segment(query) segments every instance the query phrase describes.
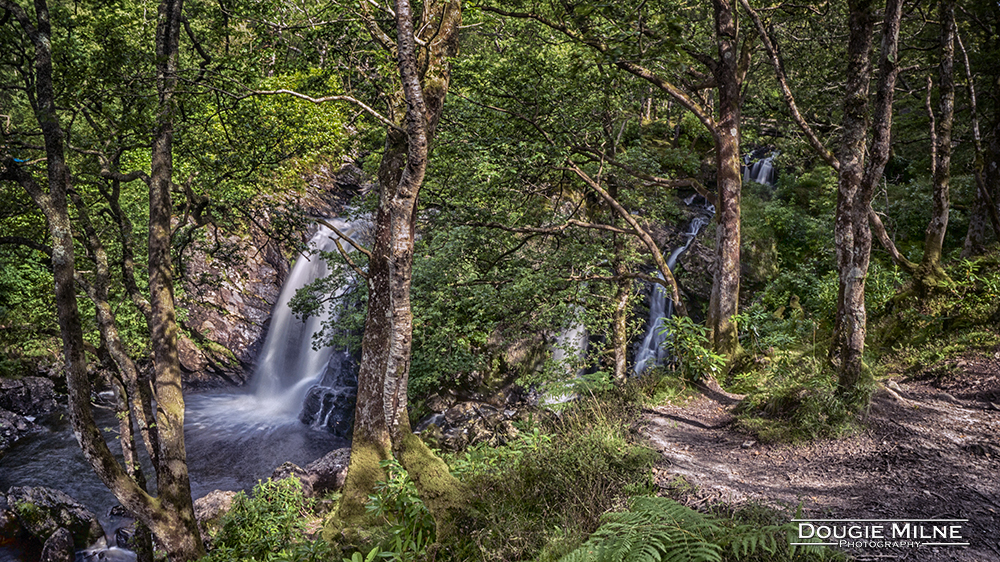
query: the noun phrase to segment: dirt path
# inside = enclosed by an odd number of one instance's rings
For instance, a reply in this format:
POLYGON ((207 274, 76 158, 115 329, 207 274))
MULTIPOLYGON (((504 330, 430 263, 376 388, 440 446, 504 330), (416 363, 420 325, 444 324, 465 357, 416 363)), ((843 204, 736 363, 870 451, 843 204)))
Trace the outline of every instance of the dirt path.
POLYGON ((873 519, 968 519, 961 530, 971 546, 849 550, 859 560, 958 561, 980 562, 1000 561, 1000 375, 1000 360, 990 358, 957 361, 958 371, 944 382, 931 378, 904 379, 875 394, 866 431, 847 439, 818 441, 807 445, 762 444, 733 428, 731 410, 737 400, 711 392, 684 406, 664 406, 646 411, 646 433, 665 458, 656 478, 662 488, 678 488, 678 477, 695 488, 686 492, 688 504, 755 502, 794 508, 801 503, 806 517, 873 519))

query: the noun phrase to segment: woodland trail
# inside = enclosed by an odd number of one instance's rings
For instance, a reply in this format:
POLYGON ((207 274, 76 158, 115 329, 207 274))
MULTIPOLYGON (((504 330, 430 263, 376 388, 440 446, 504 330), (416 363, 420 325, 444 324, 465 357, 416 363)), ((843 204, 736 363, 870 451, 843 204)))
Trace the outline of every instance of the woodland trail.
POLYGON ((702 506, 721 501, 736 505, 754 503, 781 507, 793 513, 801 504, 804 517, 874 519, 968 519, 962 530, 970 545, 966 547, 932 547, 848 550, 855 560, 944 561, 985 562, 1000 560, 1000 356, 954 360, 952 372, 942 379, 931 375, 903 378, 876 392, 864 431, 840 440, 818 440, 804 445, 760 443, 735 428, 731 411, 737 400, 710 390, 684 405, 663 406, 645 410, 645 433, 664 458, 656 470, 657 484, 673 497, 680 497, 690 506, 702 506))

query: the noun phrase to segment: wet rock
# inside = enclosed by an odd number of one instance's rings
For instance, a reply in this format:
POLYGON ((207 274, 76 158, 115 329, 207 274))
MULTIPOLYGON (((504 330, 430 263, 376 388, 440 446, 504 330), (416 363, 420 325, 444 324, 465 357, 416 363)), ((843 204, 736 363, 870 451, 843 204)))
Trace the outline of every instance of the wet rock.
POLYGON ((195 517, 198 522, 202 539, 206 546, 210 546, 212 538, 221 528, 223 516, 232 508, 232 503, 238 492, 216 490, 194 501, 194 509, 195 517))
POLYGON ((109 511, 108 515, 114 517, 128 518, 133 519, 135 518, 127 509, 120 505, 117 505, 112 507, 109 511))
POLYGON ((345 439, 350 438, 353 430, 354 413, 357 394, 356 387, 345 387, 329 388, 322 386, 313 386, 308 392, 304 400, 299 420, 305 424, 318 429, 322 429, 345 439))
POLYGON ((313 493, 317 496, 334 491, 340 490, 344 484, 350 457, 350 448, 341 448, 330 452, 319 459, 307 465, 305 469, 310 479, 313 493))
POLYGON ((51 413, 57 406, 53 381, 43 377, 25 377, 18 379, 10 379, 0 378, 0 408, 25 416, 37 416, 51 413))
POLYGON ((68 495, 61 491, 42 487, 12 487, 7 494, 7 501, 17 516, 21 525, 27 532, 38 540, 44 542, 61 527, 67 529, 72 535, 75 546, 79 549, 85 548, 103 537, 104 533, 95 515, 68 495))
POLYGON ((69 530, 60 526, 44 543, 40 560, 42 562, 73 562, 75 557, 75 551, 73 537, 69 530))
POLYGON ((137 559, 139 557, 138 553, 147 549, 151 546, 150 542, 151 538, 148 528, 144 528, 144 533, 139 533, 139 529, 140 523, 134 521, 132 524, 115 529, 114 544, 119 548, 135 554, 137 559))
POLYGON ((37 428, 37 426, 23 416, 14 413, 0 408, 0 456, 20 439, 24 436, 37 428))
POLYGON ((18 535, 21 529, 21 526, 13 509, 8 503, 5 494, 0 493, 0 536, 5 537, 14 537, 18 535))
POLYGON ((274 470, 270 479, 276 481, 294 476, 299 479, 302 486, 303 494, 307 497, 319 497, 327 493, 339 490, 343 487, 350 458, 350 448, 341 448, 331 452, 302 468, 290 462, 286 462, 274 470))

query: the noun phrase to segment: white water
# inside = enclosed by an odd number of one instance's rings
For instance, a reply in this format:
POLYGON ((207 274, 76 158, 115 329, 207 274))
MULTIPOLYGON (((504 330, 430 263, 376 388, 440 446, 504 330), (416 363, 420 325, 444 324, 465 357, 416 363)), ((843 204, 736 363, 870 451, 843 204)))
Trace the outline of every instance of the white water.
MULTIPOLYGON (((664 344, 667 336, 661 331, 665 320, 671 318, 673 313, 673 302, 662 285, 655 284, 650 295, 650 311, 646 332, 641 343, 637 347, 635 351, 633 372, 637 375, 642 374, 645 370, 661 364, 669 355, 669 351, 664 344)), ((667 260, 666 264, 669 270, 673 273, 678 258, 688 249, 695 239, 703 226, 707 225, 715 211, 714 206, 706 203, 701 209, 702 213, 694 217, 684 235, 685 239, 684 243, 673 250, 667 260)), ((693 196, 685 201, 690 207, 697 197, 693 196)), ((658 273, 657 277, 662 279, 662 274, 658 273)))
MULTIPOLYGON (((352 372, 349 352, 328 347, 314 351, 311 337, 333 313, 326 311, 303 322, 293 315, 287 303, 298 289, 332 271, 315 251, 337 251, 332 231, 322 226, 309 242, 310 251, 299 257, 283 287, 272 314, 272 321, 252 379, 251 392, 186 394, 185 437, 193 497, 198 498, 214 490, 249 490, 258 480, 268 478, 275 467, 286 461, 303 466, 333 449, 347 445, 343 438, 354 410, 346 405, 353 389, 319 387, 320 421, 306 424, 299 422, 304 399, 314 386, 340 380, 352 372)), ((53 416, 43 421, 41 430, 22 439, 0 458, 0 492, 12 486, 43 486, 62 490, 95 512, 113 540, 114 529, 129 521, 108 514, 117 501, 95 475, 80 450, 64 416, 53 416)), ((37 560, 38 552, 27 544, 0 544, 0 562, 37 560)), ((100 427, 116 427, 112 410, 96 410, 100 427)), ((361 230, 344 221, 330 220, 340 231, 354 238, 361 230)), ((151 467, 145 458, 145 472, 151 475, 151 467)), ((109 437, 113 451, 118 442, 109 437)), ((344 242, 345 251, 352 247, 344 242)))
MULTIPOLYGON (((578 305, 573 312, 574 318, 571 324, 558 335, 553 346, 552 359, 556 369, 564 373, 560 378, 566 382, 584 375, 586 354, 590 336, 580 318, 584 309, 578 305)), ((574 398, 576 394, 565 387, 564 391, 558 391, 552 392, 542 397, 541 404, 547 406, 562 404, 574 398)))
POLYGON ((773 162, 779 153, 776 151, 765 157, 753 162, 753 154, 748 154, 745 158, 745 162, 743 184, 754 182, 764 185, 773 186, 775 179, 775 170, 773 162))
MULTIPOLYGON (((324 306, 323 310, 303 320, 292 312, 289 303, 299 289, 334 272, 318 252, 337 252, 337 234, 321 224, 308 243, 308 250, 299 256, 283 286, 271 316, 271 322, 250 383, 251 393, 203 396, 198 409, 189 414, 192 423, 209 426, 222 424, 237 425, 255 425, 260 429, 298 422, 305 398, 310 389, 321 382, 334 354, 347 352, 328 346, 314 348, 313 336, 336 317, 335 306, 324 306)), ((338 218, 329 220, 342 233, 352 238, 360 237, 362 229, 338 218)), ((347 289, 346 285, 335 292, 334 297, 340 297, 347 289)), ((340 242, 346 252, 354 250, 349 243, 340 242)), ((344 360, 338 357, 336 362, 339 366, 344 360)))

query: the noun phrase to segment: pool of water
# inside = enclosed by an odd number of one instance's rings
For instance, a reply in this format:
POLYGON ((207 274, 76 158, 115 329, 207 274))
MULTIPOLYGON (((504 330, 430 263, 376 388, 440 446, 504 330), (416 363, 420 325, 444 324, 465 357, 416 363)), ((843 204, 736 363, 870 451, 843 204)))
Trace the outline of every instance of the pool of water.
MULTIPOLYGON (((325 431, 313 429, 299 422, 296 412, 276 411, 251 393, 205 393, 186 396, 185 435, 193 498, 199 498, 214 490, 249 490, 260 480, 268 478, 275 467, 289 461, 302 466, 347 443, 325 431)), ((112 538, 115 529, 131 521, 110 515, 110 510, 119 503, 92 471, 73 436, 67 414, 56 414, 38 421, 42 428, 19 442, 0 459, 0 490, 6 491, 12 486, 43 486, 62 490, 95 513, 112 538)), ((35 561, 39 553, 24 545, 5 544, 0 538, 0 562, 35 561)), ((95 409, 98 426, 105 429, 108 443, 116 454, 121 455, 117 439, 117 423, 111 410, 95 409)), ((146 461, 146 475, 153 474, 146 461)))

